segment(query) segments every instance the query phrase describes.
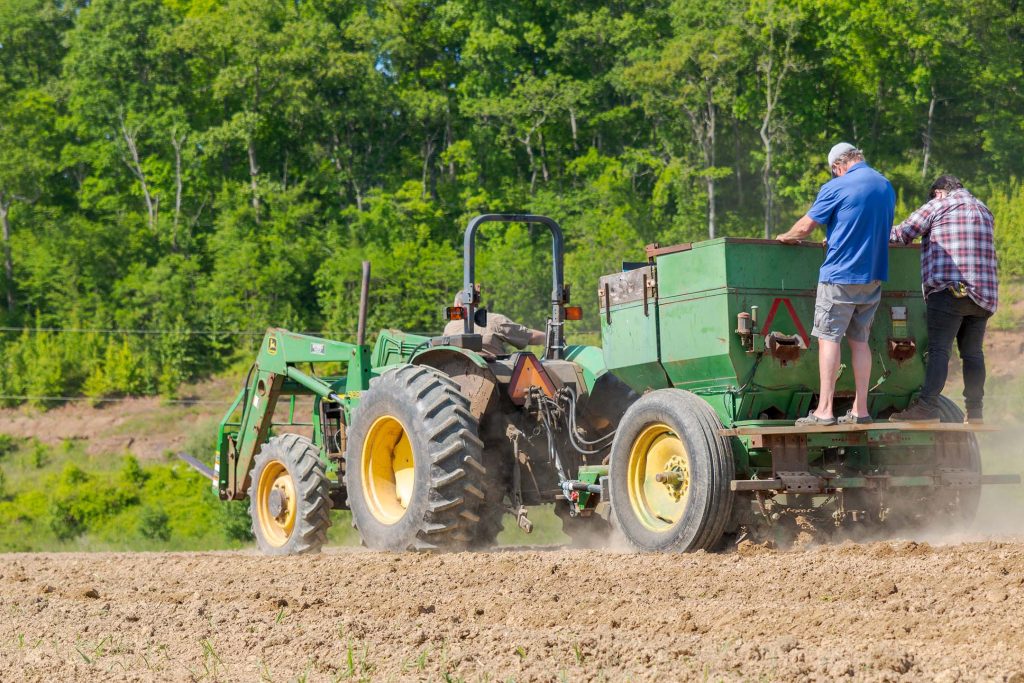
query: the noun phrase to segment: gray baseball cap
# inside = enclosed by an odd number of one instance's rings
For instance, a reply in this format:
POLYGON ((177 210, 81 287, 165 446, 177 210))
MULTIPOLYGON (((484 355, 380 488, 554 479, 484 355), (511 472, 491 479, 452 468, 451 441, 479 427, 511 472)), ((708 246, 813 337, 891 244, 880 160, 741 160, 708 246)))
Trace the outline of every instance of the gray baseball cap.
POLYGON ((830 167, 834 164, 839 157, 848 152, 856 149, 852 144, 845 142, 840 142, 832 147, 828 155, 828 163, 830 167))

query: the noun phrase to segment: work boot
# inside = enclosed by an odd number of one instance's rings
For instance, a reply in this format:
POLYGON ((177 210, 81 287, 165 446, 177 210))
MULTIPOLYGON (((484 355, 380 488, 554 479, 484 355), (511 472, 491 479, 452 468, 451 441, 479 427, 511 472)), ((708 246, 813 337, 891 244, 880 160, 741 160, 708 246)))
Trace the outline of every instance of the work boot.
POLYGON ((939 422, 940 418, 938 409, 923 403, 918 400, 911 403, 905 410, 893 414, 889 417, 890 422, 939 422))
POLYGON ((984 423, 982 411, 979 407, 978 409, 968 409, 964 420, 964 424, 979 425, 985 424, 984 423))

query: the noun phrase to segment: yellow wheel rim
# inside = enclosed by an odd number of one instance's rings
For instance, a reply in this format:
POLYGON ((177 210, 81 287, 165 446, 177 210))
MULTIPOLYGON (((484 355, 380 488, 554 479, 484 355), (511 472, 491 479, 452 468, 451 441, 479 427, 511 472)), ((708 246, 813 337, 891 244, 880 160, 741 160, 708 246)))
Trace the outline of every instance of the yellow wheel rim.
POLYGON ((646 528, 656 531, 664 531, 675 525, 682 517, 688 503, 690 486, 690 460, 684 443, 672 429, 664 424, 658 423, 645 428, 634 442, 630 451, 628 470, 628 494, 633 511, 646 528))
POLYGON ((263 537, 272 546, 279 547, 287 543, 295 524, 296 514, 296 496, 294 480, 283 463, 275 460, 268 463, 261 472, 257 485, 257 501, 258 520, 263 537))
POLYGON ((403 517, 410 503, 415 483, 414 455, 406 430, 398 420, 389 416, 383 416, 373 422, 364 443, 361 460, 363 496, 375 518, 383 524, 394 524, 403 517))

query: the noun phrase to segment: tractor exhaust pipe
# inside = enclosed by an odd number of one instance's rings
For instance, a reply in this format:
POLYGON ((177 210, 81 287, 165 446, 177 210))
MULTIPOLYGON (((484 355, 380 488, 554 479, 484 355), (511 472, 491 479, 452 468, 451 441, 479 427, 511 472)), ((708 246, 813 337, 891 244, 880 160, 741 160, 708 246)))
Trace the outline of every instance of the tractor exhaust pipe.
POLYGON ((368 295, 370 280, 371 265, 369 261, 362 261, 362 268, 360 298, 356 339, 356 343, 361 346, 365 344, 365 332, 367 315, 368 295))

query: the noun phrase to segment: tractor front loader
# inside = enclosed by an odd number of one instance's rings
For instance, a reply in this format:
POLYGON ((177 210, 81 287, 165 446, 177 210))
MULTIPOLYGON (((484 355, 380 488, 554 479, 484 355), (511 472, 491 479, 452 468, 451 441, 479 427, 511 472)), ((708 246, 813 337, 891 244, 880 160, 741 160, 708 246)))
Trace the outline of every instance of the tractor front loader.
POLYGON ((345 443, 345 426, 372 376, 369 347, 361 344, 352 344, 292 333, 282 329, 270 329, 266 335, 242 389, 219 425, 215 466, 209 475, 223 500, 249 499, 254 534, 261 550, 269 554, 292 554, 319 550, 326 539, 330 509, 344 502, 337 477, 345 443), (340 364, 347 371, 345 375, 320 377, 300 369, 300 364, 311 368, 318 363, 340 364), (298 396, 313 396, 313 414, 295 417, 298 396), (280 398, 290 398, 287 421, 274 422, 280 398), (313 431, 311 438, 294 433, 295 428, 313 431))
MULTIPOLYGON (((445 309, 447 318, 465 321, 461 334, 431 337, 381 330, 373 348, 292 333, 281 329, 269 329, 244 387, 220 425, 215 471, 210 474, 222 500, 249 499, 254 534, 261 550, 274 555, 317 551, 324 542, 331 508, 348 508, 364 544, 371 548, 397 550, 484 548, 494 544, 507 512, 526 532, 532 529, 527 506, 553 503, 566 531, 575 538, 590 521, 604 531, 608 522, 596 515, 613 432, 625 410, 638 396, 606 369, 601 349, 565 343, 565 317, 578 318, 563 279, 563 233, 556 222, 544 216, 491 214, 473 218, 464 235, 464 279, 458 305, 445 309), (541 356, 527 351, 496 357, 485 355, 476 328, 486 326, 487 311, 480 306, 480 289, 475 279, 476 236, 482 225, 494 222, 522 222, 546 227, 552 238, 552 285, 545 347, 541 356), (295 417, 296 396, 313 396, 312 415, 295 417), (281 397, 290 398, 287 420, 273 421, 281 397), (318 377, 315 367, 342 366, 345 373, 318 377), (287 432, 296 428, 312 431, 310 438, 287 432)), ((368 278, 364 273, 364 302, 368 278)))

